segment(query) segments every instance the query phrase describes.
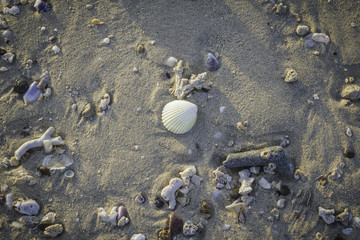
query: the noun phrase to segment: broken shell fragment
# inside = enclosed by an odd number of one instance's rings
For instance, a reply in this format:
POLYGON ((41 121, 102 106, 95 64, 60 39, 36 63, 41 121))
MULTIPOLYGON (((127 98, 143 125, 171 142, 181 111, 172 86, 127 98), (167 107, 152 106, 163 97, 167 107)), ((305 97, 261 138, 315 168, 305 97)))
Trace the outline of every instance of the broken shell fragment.
POLYGON ((208 53, 207 58, 205 62, 205 67, 208 71, 212 72, 217 71, 220 67, 220 65, 218 61, 214 55, 210 53, 208 53))
POLYGON ((165 105, 162 112, 162 121, 165 127, 171 132, 177 134, 183 134, 189 131, 195 124, 197 116, 198 107, 194 104, 190 102, 183 100, 175 100, 165 105))

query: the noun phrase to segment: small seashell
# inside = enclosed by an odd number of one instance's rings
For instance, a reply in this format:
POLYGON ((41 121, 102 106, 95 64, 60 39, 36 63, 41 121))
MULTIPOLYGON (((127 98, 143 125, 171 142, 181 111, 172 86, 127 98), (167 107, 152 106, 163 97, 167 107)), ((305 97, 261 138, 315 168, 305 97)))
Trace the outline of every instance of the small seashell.
POLYGON ((319 43, 323 43, 327 44, 331 41, 330 40, 329 36, 323 33, 314 33, 311 38, 314 41, 319 43))
POLYGON ((162 121, 165 127, 171 132, 177 134, 183 134, 189 131, 195 124, 197 116, 198 107, 194 104, 190 102, 183 100, 174 100, 173 102, 167 103, 163 109, 162 114, 162 121))
POLYGON ((104 40, 103 38, 103 43, 106 45, 110 44, 110 38, 105 38, 104 40))
POLYGON ((177 59, 173 57, 169 57, 166 62, 166 65, 170 67, 174 67, 178 62, 178 60, 177 59))
POLYGON ((66 178, 70 178, 74 177, 74 172, 72 170, 69 170, 65 171, 64 175, 66 178))
POLYGON ((140 44, 138 45, 136 50, 138 54, 140 54, 144 52, 145 50, 145 48, 143 44, 140 44))
POLYGON ((127 209, 123 206, 120 206, 118 209, 118 214, 117 218, 120 219, 122 217, 127 217, 129 216, 128 213, 127 209))
POLYGON ((247 129, 248 123, 247 121, 243 122, 245 123, 239 122, 236 124, 236 128, 240 131, 245 131, 247 129))
POLYGON ((145 201, 145 199, 142 194, 138 194, 135 198, 135 201, 140 204, 143 204, 145 201))
POLYGON ((205 63, 205 67, 208 71, 212 72, 217 71, 220 67, 220 65, 218 61, 214 55, 210 53, 208 53, 207 58, 205 63))
POLYGON ((97 25, 101 25, 106 24, 104 22, 98 19, 94 18, 91 22, 92 24, 97 25))
POLYGON ((36 82, 36 81, 32 83, 29 88, 24 95, 23 98, 25 102, 26 105, 28 102, 32 102, 37 100, 40 96, 42 92, 41 90, 37 88, 38 82, 36 82))

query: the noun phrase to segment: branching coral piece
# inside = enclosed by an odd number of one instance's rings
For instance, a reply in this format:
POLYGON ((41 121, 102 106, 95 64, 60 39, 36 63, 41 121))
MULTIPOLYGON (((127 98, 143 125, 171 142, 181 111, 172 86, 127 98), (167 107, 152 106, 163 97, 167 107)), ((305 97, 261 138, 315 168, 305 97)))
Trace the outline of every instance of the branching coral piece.
POLYGON ((212 82, 206 83, 205 82, 205 81, 207 74, 206 72, 196 75, 191 75, 190 79, 182 78, 183 68, 183 62, 184 61, 180 60, 177 65, 172 69, 175 73, 175 82, 173 88, 170 89, 170 93, 177 97, 179 99, 184 99, 189 93, 195 89, 199 90, 200 89, 204 89, 208 90, 212 86, 212 82))
POLYGON ((49 127, 47 130, 40 138, 28 141, 21 145, 15 152, 15 157, 18 161, 22 156, 22 155, 30 149, 43 146, 46 153, 51 152, 51 149, 52 151, 54 145, 59 145, 64 144, 60 136, 53 138, 51 138, 51 134, 55 131, 54 127, 49 127))

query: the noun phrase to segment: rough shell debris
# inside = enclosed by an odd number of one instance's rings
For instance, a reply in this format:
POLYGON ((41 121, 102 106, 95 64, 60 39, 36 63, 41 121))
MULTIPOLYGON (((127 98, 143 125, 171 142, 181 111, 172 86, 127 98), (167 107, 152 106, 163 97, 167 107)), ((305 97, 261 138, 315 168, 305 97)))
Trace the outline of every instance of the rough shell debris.
POLYGON ((319 212, 319 216, 323 218, 322 219, 328 224, 330 224, 334 223, 335 219, 334 213, 335 215, 335 210, 333 209, 328 209, 322 208, 320 205, 318 208, 319 212))
POLYGON ((195 89, 200 90, 200 89, 204 89, 208 90, 211 88, 212 84, 211 82, 205 84, 205 80, 207 76, 206 72, 196 75, 192 74, 190 78, 190 79, 183 78, 182 76, 184 68, 183 67, 183 62, 181 59, 176 66, 173 69, 175 73, 175 79, 174 86, 170 89, 170 93, 172 94, 179 99, 183 99, 191 92, 195 89))
POLYGON ((195 234, 198 229, 198 228, 195 224, 190 221, 186 221, 183 226, 183 234, 186 236, 191 236, 195 235, 195 234))
POLYGON ((294 82, 298 80, 298 76, 297 72, 293 69, 289 68, 287 68, 285 72, 285 74, 284 81, 289 83, 294 82))
POLYGON ((53 224, 55 225, 51 225, 45 228, 44 235, 46 236, 55 237, 62 233, 63 232, 63 228, 62 224, 53 224))

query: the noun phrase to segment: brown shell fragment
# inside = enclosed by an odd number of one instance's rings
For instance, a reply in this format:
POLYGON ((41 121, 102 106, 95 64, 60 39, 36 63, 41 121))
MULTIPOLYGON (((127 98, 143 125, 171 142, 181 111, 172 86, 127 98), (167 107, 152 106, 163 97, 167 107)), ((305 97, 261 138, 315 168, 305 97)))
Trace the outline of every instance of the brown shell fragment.
POLYGON ((207 219, 211 218, 212 214, 210 213, 212 212, 211 209, 211 205, 210 205, 204 200, 203 200, 201 205, 200 212, 204 214, 205 219, 207 219))
POLYGON ((106 24, 104 22, 99 19, 95 18, 93 19, 92 19, 91 23, 95 25, 101 25, 106 24))

